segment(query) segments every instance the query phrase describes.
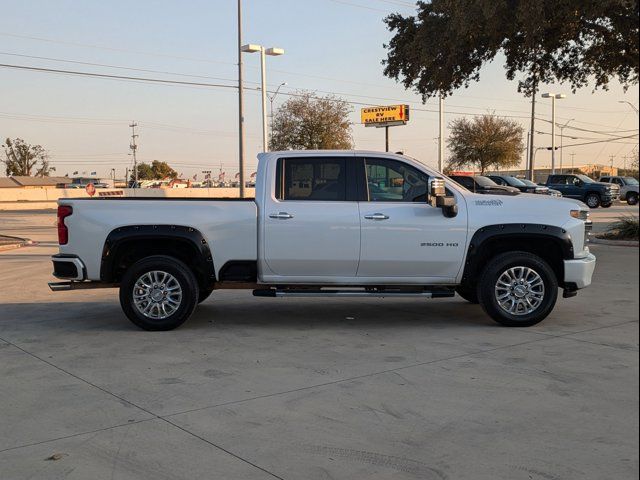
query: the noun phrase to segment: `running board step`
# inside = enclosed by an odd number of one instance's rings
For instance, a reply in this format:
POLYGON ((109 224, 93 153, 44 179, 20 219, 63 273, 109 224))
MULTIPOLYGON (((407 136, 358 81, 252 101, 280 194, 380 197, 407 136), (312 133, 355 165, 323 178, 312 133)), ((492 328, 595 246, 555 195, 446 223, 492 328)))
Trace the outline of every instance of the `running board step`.
POLYGON ((266 289, 259 289, 253 290, 253 295, 257 297, 363 297, 411 297, 434 298, 449 298, 455 295, 454 290, 446 288, 413 290, 401 289, 321 289, 285 289, 270 288, 266 289))

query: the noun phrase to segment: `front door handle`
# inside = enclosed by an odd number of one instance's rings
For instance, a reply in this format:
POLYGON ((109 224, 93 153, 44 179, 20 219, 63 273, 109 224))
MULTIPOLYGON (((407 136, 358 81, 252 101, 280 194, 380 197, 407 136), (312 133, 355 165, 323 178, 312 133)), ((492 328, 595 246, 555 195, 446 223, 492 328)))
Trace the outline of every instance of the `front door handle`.
POLYGON ((271 214, 270 213, 269 218, 276 219, 292 219, 293 217, 294 216, 285 212, 280 212, 278 213, 271 214))
POLYGON ((381 213, 377 213, 370 215, 366 215, 364 218, 366 219, 373 220, 382 221, 380 220, 385 220, 389 219, 389 216, 386 215, 381 213))

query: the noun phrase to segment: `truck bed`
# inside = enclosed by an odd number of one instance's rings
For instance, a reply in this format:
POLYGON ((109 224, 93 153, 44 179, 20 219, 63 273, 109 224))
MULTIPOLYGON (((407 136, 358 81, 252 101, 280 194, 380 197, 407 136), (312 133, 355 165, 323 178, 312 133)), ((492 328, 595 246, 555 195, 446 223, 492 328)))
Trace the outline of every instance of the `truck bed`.
POLYGON ((143 198, 102 197, 95 199, 60 199, 58 205, 70 205, 74 213, 65 220, 70 232, 68 244, 60 246, 60 254, 71 253, 78 255, 85 262, 88 280, 99 280, 103 248, 108 235, 120 227, 150 225, 170 225, 190 227, 200 232, 211 248, 216 274, 227 261, 257 261, 257 207, 253 199, 219 198, 167 198, 163 197, 143 198))

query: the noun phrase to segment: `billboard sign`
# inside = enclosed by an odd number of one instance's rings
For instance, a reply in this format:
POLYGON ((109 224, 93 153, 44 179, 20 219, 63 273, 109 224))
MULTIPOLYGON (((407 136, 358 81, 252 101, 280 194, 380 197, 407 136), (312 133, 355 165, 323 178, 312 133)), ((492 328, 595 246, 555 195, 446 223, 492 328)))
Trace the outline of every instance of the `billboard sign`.
POLYGON ((361 123, 368 127, 384 127, 401 125, 405 125, 409 120, 409 115, 410 109, 409 105, 391 105, 389 106, 384 106, 368 107, 361 109, 361 123))

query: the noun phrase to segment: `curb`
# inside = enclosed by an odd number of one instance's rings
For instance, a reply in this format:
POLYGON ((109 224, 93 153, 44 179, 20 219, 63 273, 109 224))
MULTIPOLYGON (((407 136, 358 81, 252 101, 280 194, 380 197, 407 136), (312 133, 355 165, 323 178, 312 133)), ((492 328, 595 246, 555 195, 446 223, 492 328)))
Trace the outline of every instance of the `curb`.
POLYGON ((32 240, 20 238, 19 237, 3 236, 5 238, 15 239, 17 241, 14 243, 0 245, 0 252, 24 247, 31 246, 35 244, 32 240))
POLYGON ((614 246, 627 247, 636 247, 636 248, 640 246, 640 242, 638 241, 611 240, 596 238, 598 237, 593 237, 590 239, 590 243, 595 244, 614 246))

